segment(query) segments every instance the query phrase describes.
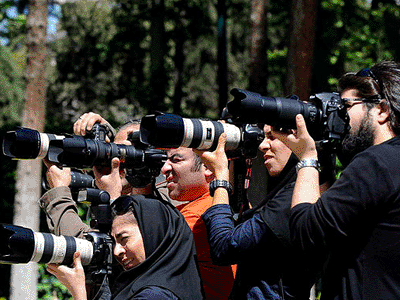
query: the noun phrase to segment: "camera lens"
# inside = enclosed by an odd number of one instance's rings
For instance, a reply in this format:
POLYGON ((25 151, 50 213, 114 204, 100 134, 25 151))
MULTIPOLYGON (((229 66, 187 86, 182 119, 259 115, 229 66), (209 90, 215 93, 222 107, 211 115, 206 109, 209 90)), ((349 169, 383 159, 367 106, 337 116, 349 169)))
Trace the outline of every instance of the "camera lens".
POLYGON ((0 224, 0 262, 7 263, 26 263, 30 261, 41 263, 53 263, 69 265, 73 262, 73 256, 76 251, 80 252, 83 265, 87 265, 91 262, 93 255, 93 244, 88 240, 76 238, 68 236, 58 236, 48 233, 35 232, 30 229, 19 226, 3 224, 0 224))
POLYGON ((295 129, 296 127, 295 118, 297 114, 303 114, 307 124, 312 124, 319 125, 320 117, 320 112, 316 106, 310 103, 303 102, 297 99, 291 98, 275 97, 277 98, 268 97, 264 97, 257 93, 239 89, 232 89, 231 93, 235 98, 227 104, 228 113, 238 120, 237 121, 245 123, 263 123, 274 126, 278 126, 295 129))
POLYGON ((238 148, 241 141, 241 132, 240 128, 234 125, 213 121, 208 121, 196 119, 183 118, 179 116, 171 114, 159 114, 157 115, 148 115, 142 118, 140 130, 140 136, 141 142, 151 145, 158 148, 177 148, 181 146, 191 148, 202 150, 212 150, 216 149, 219 137, 224 131, 227 135, 227 139, 226 150, 232 150, 238 148))
POLYGON ((64 138, 65 137, 53 134, 41 133, 35 130, 27 128, 22 127, 15 131, 10 131, 5 134, 3 141, 3 152, 6 156, 18 159, 27 159, 44 158, 48 155, 49 147, 51 141, 64 138))

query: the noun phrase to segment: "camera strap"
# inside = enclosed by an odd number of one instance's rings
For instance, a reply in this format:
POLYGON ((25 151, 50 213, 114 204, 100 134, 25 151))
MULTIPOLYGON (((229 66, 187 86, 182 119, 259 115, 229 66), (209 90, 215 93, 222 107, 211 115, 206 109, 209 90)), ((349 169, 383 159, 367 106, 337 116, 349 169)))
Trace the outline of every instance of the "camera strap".
POLYGON ((249 202, 247 196, 247 191, 250 185, 251 176, 252 172, 252 159, 250 158, 235 160, 234 169, 235 167, 234 174, 235 174, 234 183, 235 184, 234 193, 231 198, 230 204, 233 209, 236 213, 237 218, 235 219, 239 220, 242 214, 249 209, 249 202))

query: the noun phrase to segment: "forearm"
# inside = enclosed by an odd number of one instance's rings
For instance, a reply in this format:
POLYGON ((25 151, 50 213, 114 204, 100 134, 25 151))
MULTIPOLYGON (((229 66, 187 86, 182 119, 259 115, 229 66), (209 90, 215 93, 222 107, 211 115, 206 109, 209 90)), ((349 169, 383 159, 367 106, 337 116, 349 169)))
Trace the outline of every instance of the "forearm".
POLYGON ((232 212, 229 205, 222 205, 218 206, 213 206, 206 211, 202 216, 206 226, 211 255, 214 263, 220 265, 227 265, 236 264, 241 258, 252 254, 255 247, 261 243, 261 239, 269 239, 271 231, 268 231, 267 226, 258 214, 245 222, 235 226, 232 212))
POLYGON ((320 196, 319 177, 319 173, 317 169, 313 167, 306 167, 299 170, 298 172, 295 186, 292 199, 292 207, 298 204, 303 203, 315 203, 320 196))
POLYGON ((71 294, 74 300, 87 300, 87 297, 86 288, 84 287, 80 288, 79 288, 71 292, 71 294))
POLYGON ((44 211, 46 215, 46 219, 50 232, 57 235, 65 235, 78 237, 82 237, 83 233, 90 230, 89 226, 83 223, 78 214, 76 203, 73 201, 72 196, 68 187, 58 187, 50 190, 43 195, 39 201, 41 207, 44 211))
MULTIPOLYGON (((213 197, 213 201, 212 205, 225 204, 229 204, 229 195, 228 191, 224 188, 220 187, 216 189, 213 197)), ((215 175, 215 179, 220 180, 224 180, 229 181, 229 169, 227 168, 223 168, 220 170, 216 170, 215 175)))
POLYGON ((232 233, 234 229, 234 223, 231 211, 228 205, 222 205, 218 206, 213 206, 206 211, 202 216, 207 229, 207 235, 210 248, 211 256, 214 264, 221 265, 227 265, 234 264, 233 260, 236 256, 235 254, 231 255, 231 249, 232 233))

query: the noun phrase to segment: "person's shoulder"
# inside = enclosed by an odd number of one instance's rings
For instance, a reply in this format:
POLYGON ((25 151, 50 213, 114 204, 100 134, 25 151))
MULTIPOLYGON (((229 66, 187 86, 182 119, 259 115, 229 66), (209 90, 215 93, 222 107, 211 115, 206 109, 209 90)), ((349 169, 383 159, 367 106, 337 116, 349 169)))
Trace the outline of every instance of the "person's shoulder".
POLYGON ((138 299, 155 300, 172 299, 179 300, 179 298, 173 293, 169 290, 165 288, 156 286, 147 286, 142 289, 132 298, 130 299, 140 300, 138 299))
POLYGON ((400 162, 400 155, 398 155, 400 148, 400 137, 396 137, 384 142, 377 145, 372 146, 361 152, 357 154, 354 158, 352 162, 355 161, 358 163, 367 164, 371 164, 375 166, 378 165, 384 165, 395 166, 397 167, 400 162))

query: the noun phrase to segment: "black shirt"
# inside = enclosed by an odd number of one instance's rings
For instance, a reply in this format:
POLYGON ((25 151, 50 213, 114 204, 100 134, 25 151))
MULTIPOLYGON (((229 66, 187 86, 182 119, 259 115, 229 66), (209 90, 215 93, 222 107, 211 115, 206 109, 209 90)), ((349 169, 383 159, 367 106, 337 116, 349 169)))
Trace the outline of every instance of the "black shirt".
POLYGON ((329 260, 323 278, 322 299, 400 299, 400 138, 396 137, 383 143, 369 148, 356 156, 333 186, 323 194, 315 204, 299 204, 292 209, 291 224, 291 230, 293 241, 307 251, 329 251, 329 260))

